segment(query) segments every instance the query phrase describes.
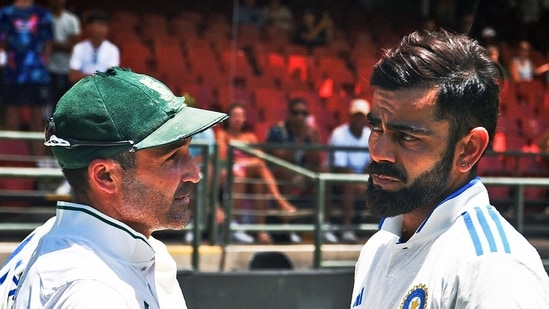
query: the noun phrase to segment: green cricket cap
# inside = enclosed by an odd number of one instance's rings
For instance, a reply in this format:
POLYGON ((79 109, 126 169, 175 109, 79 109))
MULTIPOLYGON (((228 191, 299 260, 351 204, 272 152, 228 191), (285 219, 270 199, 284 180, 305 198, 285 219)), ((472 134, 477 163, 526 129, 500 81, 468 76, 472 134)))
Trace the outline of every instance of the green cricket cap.
POLYGON ((122 151, 133 151, 166 145, 189 137, 225 120, 228 116, 223 113, 186 106, 184 97, 176 97, 167 86, 151 76, 135 73, 128 69, 115 67, 103 72, 97 72, 80 80, 61 97, 52 116, 47 123, 45 145, 52 147, 52 151, 62 168, 72 169, 86 167, 93 159, 109 157, 122 151))

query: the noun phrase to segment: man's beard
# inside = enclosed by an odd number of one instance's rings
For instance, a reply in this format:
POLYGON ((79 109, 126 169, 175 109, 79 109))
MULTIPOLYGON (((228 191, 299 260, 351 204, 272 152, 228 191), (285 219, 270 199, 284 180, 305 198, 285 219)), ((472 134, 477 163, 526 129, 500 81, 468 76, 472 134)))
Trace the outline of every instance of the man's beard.
MULTIPOLYGON (((450 180, 449 177, 453 160, 453 147, 448 147, 441 160, 437 162, 434 168, 425 172, 416 178, 410 185, 395 192, 385 191, 379 186, 374 185, 371 176, 368 181, 368 188, 366 194, 367 205, 374 215, 385 217, 392 217, 410 212, 421 207, 433 207, 445 198, 447 186, 450 180)), ((367 168, 367 173, 371 175, 375 174, 389 176, 399 179, 402 183, 407 184, 408 180, 408 176, 391 164, 372 161, 367 168)))

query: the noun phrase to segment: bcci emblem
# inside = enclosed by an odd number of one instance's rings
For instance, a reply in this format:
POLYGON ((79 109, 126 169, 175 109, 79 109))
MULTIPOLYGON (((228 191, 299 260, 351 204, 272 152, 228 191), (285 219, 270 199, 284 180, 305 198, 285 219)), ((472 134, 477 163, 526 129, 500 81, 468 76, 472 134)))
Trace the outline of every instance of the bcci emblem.
POLYGON ((428 295, 427 288, 424 284, 420 284, 415 286, 410 290, 408 292, 400 306, 401 309, 424 309, 427 307, 428 295))

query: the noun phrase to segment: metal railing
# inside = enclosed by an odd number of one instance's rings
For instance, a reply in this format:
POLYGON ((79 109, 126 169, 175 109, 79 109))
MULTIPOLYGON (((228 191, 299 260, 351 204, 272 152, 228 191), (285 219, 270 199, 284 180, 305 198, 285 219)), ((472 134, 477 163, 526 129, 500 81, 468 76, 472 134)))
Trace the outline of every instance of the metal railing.
MULTIPOLYGON (((281 145, 252 145, 239 142, 230 142, 229 151, 227 160, 230 167, 234 161, 234 149, 238 150, 260 158, 270 163, 299 174, 315 182, 316 186, 315 199, 314 197, 315 209, 314 224, 272 224, 268 225, 246 224, 233 227, 227 226, 229 230, 255 231, 302 231, 313 232, 314 253, 313 262, 313 267, 317 269, 325 267, 353 267, 357 261, 322 261, 322 232, 341 230, 341 226, 328 226, 324 224, 325 215, 324 208, 327 183, 353 183, 360 182, 367 183, 368 175, 315 172, 280 159, 262 151, 258 151, 258 148, 293 148, 297 146, 281 145)), ((521 177, 480 177, 486 186, 509 186, 516 189, 513 207, 515 213, 514 224, 519 232, 525 233, 524 213, 525 207, 524 188, 534 186, 549 187, 549 178, 521 177)), ((345 227, 346 229, 351 228, 357 231, 375 232, 378 228, 378 223, 373 224, 361 224, 345 227)), ((227 190, 228 195, 225 200, 225 210, 230 218, 233 202, 231 181, 227 181, 228 185, 227 190)), ((323 145, 306 146, 300 145, 301 149, 316 151, 333 151, 337 148, 323 145)), ((336 150, 352 150, 359 151, 364 149, 353 147, 341 147, 336 150)), ((549 268, 549 258, 542 261, 545 267, 549 268)), ((228 169, 228 180, 233 179, 231 169, 228 169)), ((228 236, 224 241, 229 242, 228 236)), ((549 232, 549 228, 542 230, 549 232)), ((512 155, 517 156, 514 152, 512 155)))
MULTIPOLYGON (((375 232, 378 228, 378 223, 366 223, 349 226, 329 225, 324 224, 325 215, 324 208, 327 185, 333 183, 367 182, 368 175, 325 173, 315 172, 285 161, 258 149, 278 148, 285 147, 292 148, 297 146, 265 145, 267 144, 252 145, 233 142, 229 146, 229 151, 226 165, 232 166, 234 159, 233 150, 237 149, 262 159, 269 163, 289 170, 314 182, 316 187, 314 200, 314 208, 312 212, 303 212, 302 215, 312 215, 314 220, 313 224, 241 224, 233 227, 230 223, 233 206, 232 186, 234 180, 231 168, 227 169, 227 186, 223 201, 223 206, 226 213, 225 232, 223 236, 222 245, 229 245, 231 231, 286 231, 309 232, 313 233, 313 242, 314 246, 313 267, 317 269, 325 267, 352 267, 356 261, 322 261, 322 236, 324 231, 338 231, 344 228, 359 231, 375 232)), ((217 234, 219 227, 213 214, 210 222, 205 222, 205 211, 215 212, 215 205, 218 198, 220 162, 217 153, 217 146, 211 154, 208 150, 212 146, 207 143, 193 142, 191 147, 199 147, 204 156, 200 168, 203 179, 196 187, 197 191, 194 198, 196 205, 193 215, 193 222, 184 230, 193 232, 192 251, 192 257, 191 261, 193 269, 198 270, 200 257, 198 248, 202 242, 200 233, 208 228, 211 243, 218 243, 217 234), (209 180, 208 164, 213 168, 213 177, 209 180)), ((497 177, 482 177, 483 183, 489 186, 509 186, 515 188, 513 204, 515 215, 513 222, 519 232, 527 232, 529 227, 525 226, 525 202, 524 193, 525 187, 538 186, 549 187, 549 178, 497 177)), ((64 177, 59 168, 5 167, 0 167, 0 177, 5 178, 60 179, 64 177)), ((32 140, 43 139, 43 134, 35 132, 22 132, 0 131, 0 139, 23 139, 32 140)), ((39 224, 19 223, 0 223, 0 231, 30 231, 39 224)), ((307 150, 332 152, 337 148, 321 145, 300 147, 307 150)), ((48 210, 41 207, 34 207, 31 211, 43 212, 48 210)), ((544 265, 549 268, 549 260, 544 260, 544 265)), ((341 150, 349 149, 357 149, 352 147, 341 147, 341 150)), ((267 211, 262 214, 267 214, 273 211, 267 211)))

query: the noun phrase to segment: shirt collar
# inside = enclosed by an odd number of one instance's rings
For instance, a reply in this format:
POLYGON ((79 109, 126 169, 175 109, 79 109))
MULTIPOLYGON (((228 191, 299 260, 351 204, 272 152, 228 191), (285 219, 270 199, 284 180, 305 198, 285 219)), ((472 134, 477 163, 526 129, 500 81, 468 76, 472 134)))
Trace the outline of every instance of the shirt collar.
MULTIPOLYGON (((431 213, 423 222, 412 237, 410 238, 409 242, 417 239, 421 239, 432 235, 441 233, 447 229, 451 224, 465 212, 471 208, 477 206, 490 204, 489 197, 486 189, 479 177, 475 177, 469 182, 455 191, 443 200, 431 213)), ((380 229, 390 232, 398 236, 401 235, 403 215, 393 217, 385 218, 380 222, 380 229)))
POLYGON ((140 263, 150 261, 154 258, 155 252, 144 235, 137 232, 125 224, 108 216, 89 206, 75 203, 59 201, 57 205, 56 222, 51 232, 52 235, 58 234, 69 235, 72 237, 84 238, 90 241, 110 254, 124 260, 134 263, 140 263))

